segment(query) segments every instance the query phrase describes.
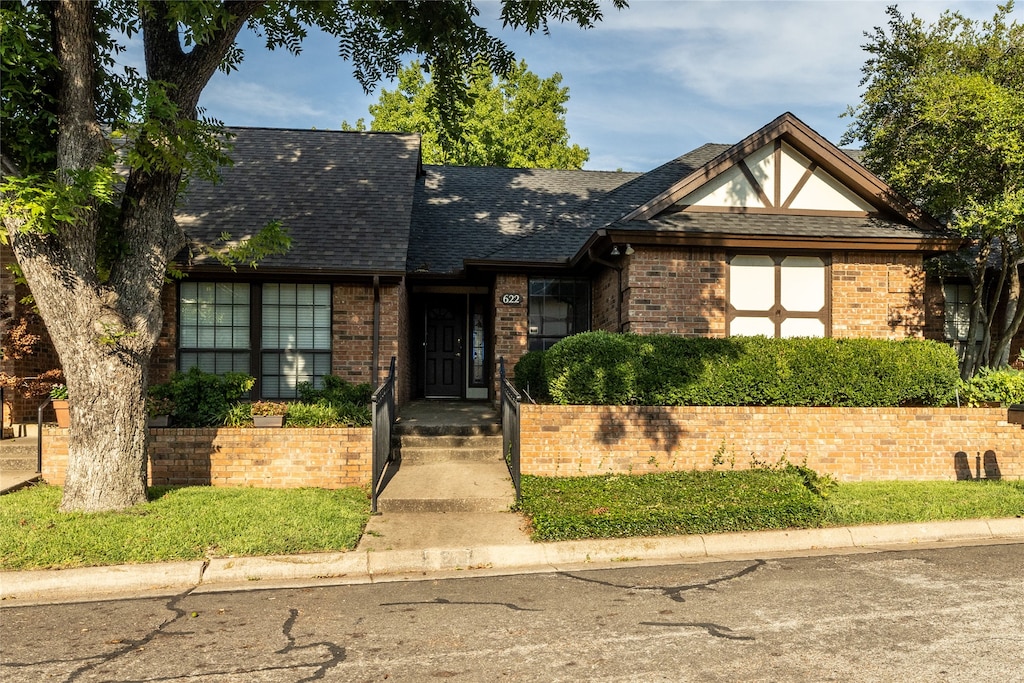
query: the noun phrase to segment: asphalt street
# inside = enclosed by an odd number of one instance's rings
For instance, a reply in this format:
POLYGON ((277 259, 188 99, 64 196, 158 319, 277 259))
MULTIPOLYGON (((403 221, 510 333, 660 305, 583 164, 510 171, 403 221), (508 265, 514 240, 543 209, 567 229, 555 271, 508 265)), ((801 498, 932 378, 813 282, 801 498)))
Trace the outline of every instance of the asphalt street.
POLYGON ((442 679, 487 681, 1016 681, 1024 679, 1024 543, 990 544, 976 546, 631 567, 500 576, 464 578, 230 592, 185 592, 176 596, 55 605, 11 606, 0 609, 0 680, 10 683, 25 681, 428 681, 442 679))

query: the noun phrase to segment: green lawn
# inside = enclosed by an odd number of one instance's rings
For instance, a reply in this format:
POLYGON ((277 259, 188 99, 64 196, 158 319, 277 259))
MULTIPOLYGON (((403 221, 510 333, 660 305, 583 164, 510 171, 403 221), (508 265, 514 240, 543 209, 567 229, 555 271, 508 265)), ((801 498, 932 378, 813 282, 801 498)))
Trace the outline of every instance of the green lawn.
POLYGON ((679 472, 636 476, 603 476, 572 478, 524 477, 522 511, 532 519, 534 540, 551 540, 704 533, 946 520, 1024 516, 1024 481, 886 482, 836 484, 802 467, 732 471, 679 472))
MULTIPOLYGON (((532 519, 535 541, 833 526, 1024 516, 1024 481, 890 482, 835 484, 803 468, 791 467, 737 471, 683 472, 648 475, 565 478, 524 477, 522 511, 532 519)), ((61 489, 40 485, 0 497, 0 569, 61 568, 216 557, 347 550, 355 548, 369 518, 369 504, 365 490, 273 489, 192 487, 151 489, 151 502, 125 513, 65 514, 58 511, 61 489)))
POLYGON ((219 556, 266 555, 354 549, 369 518, 369 502, 365 490, 217 488, 209 487, 152 487, 149 502, 125 513, 65 514, 58 511, 61 488, 39 485, 0 497, 0 568, 7 570, 71 567, 197 559, 219 556))

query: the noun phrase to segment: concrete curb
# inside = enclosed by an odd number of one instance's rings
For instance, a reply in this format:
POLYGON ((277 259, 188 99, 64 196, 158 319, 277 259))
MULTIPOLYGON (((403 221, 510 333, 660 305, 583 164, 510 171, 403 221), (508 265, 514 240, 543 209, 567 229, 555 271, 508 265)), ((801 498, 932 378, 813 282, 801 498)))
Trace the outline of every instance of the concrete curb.
POLYGON ((57 570, 0 572, 0 598, 5 606, 108 599, 142 594, 171 595, 198 588, 203 591, 242 590, 274 587, 274 583, 288 582, 351 584, 407 579, 445 572, 458 576, 504 573, 556 571, 562 569, 640 562, 716 561, 766 555, 842 551, 867 552, 923 544, 999 541, 1024 542, 1024 518, 1000 519, 717 534, 671 537, 654 537, 454 548, 323 553, 264 557, 220 558, 202 561, 57 570))

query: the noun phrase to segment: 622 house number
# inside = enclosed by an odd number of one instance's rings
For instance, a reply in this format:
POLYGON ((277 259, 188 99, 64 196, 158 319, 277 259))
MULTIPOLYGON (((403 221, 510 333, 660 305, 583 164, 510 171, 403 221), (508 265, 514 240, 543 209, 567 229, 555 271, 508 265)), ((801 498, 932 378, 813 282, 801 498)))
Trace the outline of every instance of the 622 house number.
POLYGON ((502 304, 507 305, 520 305, 522 300, 521 294, 503 294, 501 297, 502 304))

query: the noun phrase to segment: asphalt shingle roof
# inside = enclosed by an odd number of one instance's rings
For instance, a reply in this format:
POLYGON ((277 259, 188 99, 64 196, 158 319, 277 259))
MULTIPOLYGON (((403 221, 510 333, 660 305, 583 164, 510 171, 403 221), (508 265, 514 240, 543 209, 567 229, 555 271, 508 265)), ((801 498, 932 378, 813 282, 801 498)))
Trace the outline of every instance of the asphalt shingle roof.
POLYGON ((424 166, 425 174, 417 185, 408 262, 409 272, 440 274, 462 271, 464 259, 483 258, 556 218, 639 176, 635 173, 509 168, 424 166))
MULTIPOLYGON (((419 135, 249 128, 232 128, 234 149, 229 153, 236 163, 221 171, 222 183, 192 181, 175 218, 190 237, 211 243, 224 231, 236 239, 250 235, 273 220, 280 220, 288 230, 293 244, 285 255, 268 257, 259 263, 260 271, 281 269, 322 272, 405 272, 414 191, 419 165, 419 135)), ((199 257, 193 265, 205 265, 209 262, 199 257)))
POLYGON ((572 258, 595 231, 614 223, 676 182, 686 177, 730 148, 728 144, 706 144, 647 173, 636 176, 628 182, 548 224, 531 231, 522 238, 490 253, 488 259, 504 261, 547 262, 565 262, 572 258))

